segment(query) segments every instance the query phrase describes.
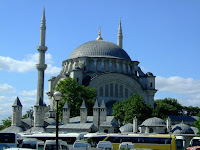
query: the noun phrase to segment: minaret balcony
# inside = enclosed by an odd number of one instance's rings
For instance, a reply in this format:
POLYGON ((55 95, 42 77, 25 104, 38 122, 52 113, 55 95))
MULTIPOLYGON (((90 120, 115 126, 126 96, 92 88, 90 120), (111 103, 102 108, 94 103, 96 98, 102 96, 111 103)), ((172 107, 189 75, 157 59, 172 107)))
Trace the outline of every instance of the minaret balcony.
POLYGON ((45 46, 38 46, 37 49, 39 51, 47 51, 47 47, 45 46))
POLYGON ((36 64, 37 71, 38 70, 45 70, 47 67, 47 65, 45 64, 36 64))

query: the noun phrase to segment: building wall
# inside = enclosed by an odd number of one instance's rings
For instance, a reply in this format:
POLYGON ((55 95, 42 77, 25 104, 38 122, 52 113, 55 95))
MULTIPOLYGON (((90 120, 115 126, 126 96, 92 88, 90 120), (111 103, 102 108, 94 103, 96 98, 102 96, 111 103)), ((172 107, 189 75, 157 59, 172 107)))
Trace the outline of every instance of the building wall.
MULTIPOLYGON (((55 105, 54 101, 52 97, 54 88, 58 82, 68 76, 72 77, 76 79, 78 78, 78 83, 81 84, 88 80, 88 83, 85 85, 96 89, 97 99, 101 102, 102 99, 104 99, 105 103, 113 101, 113 102, 117 101, 121 101, 129 97, 134 93, 138 94, 143 97, 146 104, 151 104, 153 108, 154 94, 156 93, 155 86, 155 77, 148 77, 143 74, 141 70, 138 66, 138 61, 132 61, 110 58, 102 58, 98 57, 94 58, 86 57, 81 58, 69 59, 63 62, 63 68, 59 76, 56 77, 49 85, 51 86, 48 93, 50 93, 49 100, 51 105, 55 105), (79 70, 76 70, 78 66, 79 70)), ((108 108, 108 114, 111 113, 108 108)), ((53 108, 53 106, 50 107, 53 108)))

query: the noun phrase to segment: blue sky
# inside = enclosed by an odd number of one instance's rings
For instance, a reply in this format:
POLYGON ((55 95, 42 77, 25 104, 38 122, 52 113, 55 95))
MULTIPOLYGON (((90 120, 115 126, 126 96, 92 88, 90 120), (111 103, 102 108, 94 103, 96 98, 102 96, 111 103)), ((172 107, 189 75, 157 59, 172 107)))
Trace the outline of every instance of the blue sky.
MULTIPOLYGON (((156 76, 156 87, 158 90, 155 99, 168 97, 177 98, 182 105, 189 106, 200 106, 200 71, 199 67, 200 61, 199 57, 200 55, 200 0, 116 0, 103 0, 99 1, 95 0, 72 0, 74 1, 64 0, 56 1, 50 0, 46 1, 42 0, 22 0, 18 1, 10 0, 1 0, 0 3, 0 83, 0 120, 12 115, 11 107, 17 95, 23 104, 23 114, 36 103, 37 72, 35 65, 38 60, 38 52, 36 47, 39 45, 40 26, 43 8, 45 5, 46 13, 46 43, 48 50, 46 53, 46 61, 48 67, 45 73, 45 93, 48 92, 48 79, 52 76, 57 76, 62 68, 62 61, 66 60, 75 48, 84 43, 96 39, 98 35, 99 26, 101 26, 102 36, 104 40, 117 43, 117 34, 120 17, 122 21, 123 41, 123 48, 129 55, 133 61, 136 60, 140 62, 139 66, 146 72, 151 72, 156 76)), ((45 94, 45 101, 48 105, 48 98, 45 94)))

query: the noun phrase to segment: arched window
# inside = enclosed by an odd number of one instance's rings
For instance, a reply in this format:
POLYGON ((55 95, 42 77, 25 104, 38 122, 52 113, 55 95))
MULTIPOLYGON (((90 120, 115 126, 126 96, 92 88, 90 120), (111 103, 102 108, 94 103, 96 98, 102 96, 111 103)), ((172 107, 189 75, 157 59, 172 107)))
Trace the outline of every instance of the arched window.
POLYGON ((128 98, 128 89, 126 87, 125 92, 125 98, 128 98))
POLYGON ((151 127, 149 130, 149 133, 153 133, 153 129, 151 127))
POLYGON ((115 97, 118 97, 118 84, 115 84, 115 97))
POLYGON ((123 95, 123 87, 124 86, 120 85, 120 92, 119 97, 121 97, 122 99, 123 95))
POLYGON ((107 83, 105 86, 105 96, 108 97, 109 95, 109 88, 107 83))
POLYGON ((113 84, 111 82, 110 87, 110 97, 113 97, 113 84))
POLYGON ((102 96, 103 98, 103 87, 100 87, 99 96, 102 96))
POLYGON ((153 87, 152 81, 150 84, 150 87, 153 87))

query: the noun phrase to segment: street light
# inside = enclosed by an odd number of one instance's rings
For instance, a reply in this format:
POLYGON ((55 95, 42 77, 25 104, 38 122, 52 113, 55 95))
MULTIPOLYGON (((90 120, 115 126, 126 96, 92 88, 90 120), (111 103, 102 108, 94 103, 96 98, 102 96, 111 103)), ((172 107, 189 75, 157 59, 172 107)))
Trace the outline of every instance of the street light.
POLYGON ((172 132, 172 128, 170 124, 169 128, 170 136, 171 143, 170 141, 170 150, 172 149, 171 144, 172 140, 171 136, 172 132))
POLYGON ((58 119, 59 121, 58 117, 59 119, 58 110, 58 103, 61 98, 62 98, 62 94, 59 92, 54 92, 53 96, 56 102, 57 102, 57 106, 56 117, 56 150, 58 150, 58 119))

